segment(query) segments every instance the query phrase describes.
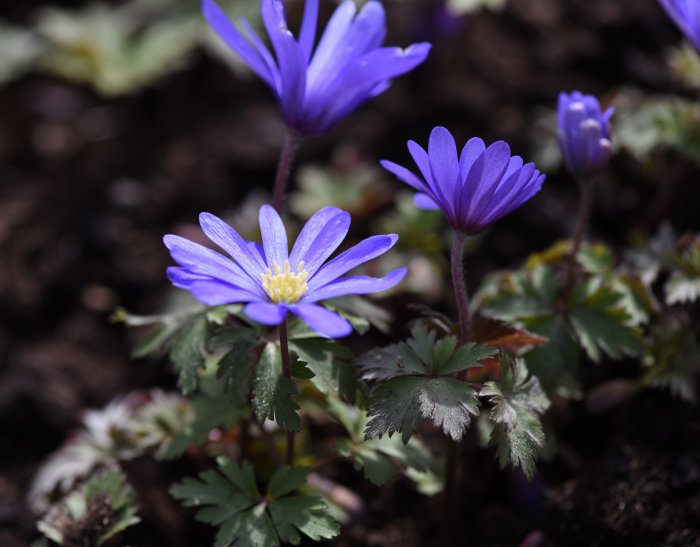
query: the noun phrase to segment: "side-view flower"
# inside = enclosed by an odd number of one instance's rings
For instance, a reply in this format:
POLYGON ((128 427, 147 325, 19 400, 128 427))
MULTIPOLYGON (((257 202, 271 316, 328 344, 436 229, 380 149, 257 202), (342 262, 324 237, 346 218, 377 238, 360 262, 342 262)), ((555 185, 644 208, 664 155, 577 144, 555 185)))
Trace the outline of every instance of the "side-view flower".
POLYGON ((523 164, 523 160, 518 156, 511 157, 510 147, 503 141, 496 142, 487 147, 482 139, 473 138, 468 141, 459 156, 454 138, 445 127, 435 127, 431 134, 427 151, 413 141, 408 141, 408 148, 423 178, 411 171, 391 161, 383 160, 381 165, 400 179, 418 191, 414 199, 417 206, 427 209, 441 209, 454 229, 467 235, 474 235, 525 203, 539 191, 546 177, 535 168, 533 163, 523 164))
POLYGON ((671 18, 695 48, 696 50, 700 51, 700 1, 696 0, 659 0, 662 6, 671 18))
POLYGON ((200 215, 200 223, 205 235, 232 257, 227 257, 215 251, 176 235, 165 235, 164 241, 173 258, 180 266, 167 269, 168 277, 175 286, 189 291, 199 300, 208 305, 220 305, 232 303, 246 303, 244 311, 251 319, 265 325, 277 325, 283 322, 289 312, 301 318, 316 332, 332 338, 347 336, 353 331, 350 322, 317 303, 322 300, 352 294, 365 294, 391 288, 403 279, 407 268, 398 268, 382 278, 342 275, 391 249, 399 237, 395 235, 378 235, 367 238, 326 263, 347 235, 351 219, 350 214, 335 207, 326 207, 320 210, 305 224, 290 253, 285 228, 279 214, 270 205, 262 205, 259 214, 262 244, 246 241, 230 226, 214 215, 205 212, 200 215))
POLYGON ((575 91, 570 94, 560 93, 558 103, 558 140, 565 164, 572 174, 582 176, 589 176, 606 165, 610 159, 613 151, 610 122, 615 109, 611 106, 603 112, 597 98, 575 91))
POLYGON ((202 10, 205 18, 223 41, 243 59, 247 64, 276 94, 288 126, 304 135, 321 134, 365 101, 382 93, 390 86, 391 79, 412 70, 426 59, 431 47, 428 43, 414 44, 405 49, 381 47, 386 35, 385 11, 380 2, 372 0, 366 3, 357 15, 353 0, 345 0, 334 12, 316 48, 314 48, 319 7, 319 0, 306 0, 299 38, 295 39, 288 28, 282 0, 262 0, 262 16, 276 59, 246 20, 240 20, 240 31, 213 0, 202 0, 202 10))

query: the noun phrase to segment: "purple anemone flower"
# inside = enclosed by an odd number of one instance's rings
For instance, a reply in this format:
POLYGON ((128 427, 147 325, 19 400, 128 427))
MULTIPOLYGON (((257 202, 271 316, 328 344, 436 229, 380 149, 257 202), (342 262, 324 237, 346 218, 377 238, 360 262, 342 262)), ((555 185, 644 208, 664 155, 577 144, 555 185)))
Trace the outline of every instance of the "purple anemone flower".
POLYGON ((359 265, 386 252, 399 238, 395 235, 379 235, 368 238, 324 264, 345 238, 350 225, 350 214, 332 206, 319 210, 305 225, 289 254, 285 225, 278 214, 270 205, 263 205, 258 213, 263 245, 246 241, 230 226, 217 217, 208 213, 200 213, 200 223, 205 235, 232 257, 227 257, 213 250, 175 235, 165 235, 164 242, 179 267, 168 267, 167 275, 175 286, 189 291, 200 301, 208 305, 246 303, 244 311, 252 319, 264 325, 279 325, 290 312, 304 320, 313 331, 334 338, 350 335, 352 327, 346 319, 318 304, 322 300, 352 294, 365 294, 392 288, 406 275, 406 268, 396 269, 383 278, 360 276, 342 276, 359 265))
POLYGON ((659 0, 662 6, 670 17, 685 35, 695 48, 700 52, 700 0, 659 0))
POLYGON ((535 167, 533 163, 523 164, 523 160, 517 156, 511 157, 510 147, 503 141, 496 142, 487 147, 481 138, 473 138, 468 141, 459 156, 454 138, 445 127, 436 127, 432 131, 427 152, 414 141, 408 141, 408 148, 421 173, 422 178, 402 166, 386 160, 380 162, 383 167, 419 192, 414 198, 416 205, 425 209, 441 209, 454 229, 469 235, 476 234, 523 204, 539 191, 545 178, 535 167))
POLYGON ((599 102, 595 97, 575 91, 570 94, 563 93, 559 94, 558 109, 558 140, 565 164, 570 172, 575 175, 588 176, 599 170, 607 164, 612 154, 612 147, 610 121, 615 109, 611 107, 602 113, 599 102))
POLYGON ((391 79, 412 70, 426 59, 431 46, 427 43, 414 44, 406 49, 381 47, 386 34, 385 13, 379 1, 369 0, 357 15, 355 4, 350 0, 345 1, 335 10, 314 52, 319 0, 306 0, 298 41, 288 29, 282 0, 262 0, 262 18, 275 54, 276 60, 246 20, 240 20, 241 33, 213 0, 202 0, 202 10, 205 18, 223 41, 243 59, 246 63, 276 94, 288 126, 304 135, 321 134, 365 101, 382 93, 390 86, 391 79))

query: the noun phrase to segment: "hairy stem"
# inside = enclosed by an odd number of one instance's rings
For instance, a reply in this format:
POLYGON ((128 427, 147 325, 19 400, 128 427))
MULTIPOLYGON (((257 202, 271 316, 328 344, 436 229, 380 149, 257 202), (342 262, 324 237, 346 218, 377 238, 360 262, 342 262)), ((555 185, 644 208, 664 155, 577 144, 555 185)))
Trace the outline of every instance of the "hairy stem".
POLYGON ((584 178, 579 181, 579 185, 581 189, 579 207, 572 248, 568 259, 564 287, 564 299, 567 300, 571 293, 575 280, 576 262, 576 258, 587 233, 593 204, 594 192, 594 180, 591 178, 584 178))
MULTIPOLYGON (((286 323, 286 317, 279 326, 279 333, 281 354, 282 366, 282 371, 284 376, 291 379, 291 369, 288 344, 287 321, 286 323)), ((294 456, 295 432, 291 431, 287 431, 287 438, 286 461, 288 466, 293 466, 294 456)))
POLYGON ((466 237, 464 233, 455 230, 453 240, 451 256, 451 273, 454 293, 458 309, 460 332, 460 341, 463 343, 469 340, 471 336, 471 324, 469 315, 468 300, 466 284, 464 277, 463 258, 463 250, 466 237))
MULTIPOLYGON (((444 496, 444 535, 443 539, 445 545, 456 545, 458 534, 457 516, 459 512, 457 495, 459 443, 448 437, 445 471, 444 496)), ((464 275, 463 258, 463 252, 466 234, 455 230, 453 240, 451 255, 451 271, 454 295, 457 304, 460 330, 460 342, 465 344, 471 337, 471 323, 469 314, 468 297, 464 275)))
POLYGON ((292 129, 287 129, 285 136, 284 143, 280 155, 275 181, 273 196, 273 206, 278 213, 282 214, 283 210, 284 196, 290 171, 291 165, 297 153, 301 139, 299 134, 292 129))

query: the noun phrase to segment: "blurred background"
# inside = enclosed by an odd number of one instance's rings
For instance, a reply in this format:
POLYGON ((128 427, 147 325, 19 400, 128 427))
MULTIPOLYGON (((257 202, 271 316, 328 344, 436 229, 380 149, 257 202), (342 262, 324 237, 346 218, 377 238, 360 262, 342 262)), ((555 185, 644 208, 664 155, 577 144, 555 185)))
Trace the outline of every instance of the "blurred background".
MULTIPOLYGON (((161 240, 166 232, 201 238, 195 222, 199 211, 210 211, 248 227, 256 207, 270 191, 284 128, 273 96, 204 25, 196 0, 137 0, 127 1, 33 0, 0 6, 0 546, 24 546, 35 536, 34 517, 24 503, 27 486, 41 461, 67 437, 86 408, 101 407, 117 394, 151 386, 174 387, 175 381, 165 364, 129 360, 134 334, 108 320, 118 306, 143 315, 161 310, 171 294, 164 270, 170 261, 161 240)), ((697 159, 683 144, 698 136, 690 121, 697 113, 692 70, 684 62, 681 35, 653 0, 388 0, 389 45, 406 45, 423 39, 435 43, 429 61, 334 128, 329 135, 308 140, 301 150, 290 199, 293 213, 301 219, 329 202, 352 211, 356 224, 372 218, 367 231, 391 227, 397 212, 392 199, 406 189, 377 167, 382 157, 408 164, 407 139, 426 144, 432 126, 446 125, 462 143, 472 136, 509 142, 515 151, 550 175, 541 194, 476 242, 468 271, 472 287, 493 269, 513 266, 571 232, 577 204, 577 186, 561 169, 555 138, 557 93, 577 89, 616 105, 616 157, 599 188, 592 233, 620 245, 636 235, 653 232, 664 215, 681 231, 698 227, 697 159), (663 105, 668 94, 675 95, 675 118, 649 119, 650 109, 663 105)), ((224 4, 231 13, 257 24, 258 0, 235 0, 224 4)), ((428 284, 416 280, 411 289, 438 300, 439 270, 428 284)), ((303 3, 287 1, 291 28, 297 29, 303 3)), ((482 537, 500 517, 496 509, 483 517, 482 537)), ((326 20, 336 3, 322 0, 321 21, 326 20)), ((396 520, 397 533, 410 524, 396 520)), ((564 514, 555 502, 550 515, 564 514)), ((439 241, 432 251, 441 256, 439 241)))

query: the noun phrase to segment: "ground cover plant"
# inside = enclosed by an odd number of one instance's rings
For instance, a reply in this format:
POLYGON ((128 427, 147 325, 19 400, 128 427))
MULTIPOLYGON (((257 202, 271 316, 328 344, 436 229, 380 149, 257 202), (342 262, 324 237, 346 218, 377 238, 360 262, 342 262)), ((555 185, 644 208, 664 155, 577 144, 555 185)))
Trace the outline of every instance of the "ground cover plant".
POLYGON ((3 545, 376 545, 692 545, 700 541, 700 446, 697 439, 698 303, 700 296, 700 236, 695 232, 700 115, 700 1, 559 3, 540 0, 399 3, 256 0, 238 2, 141 1, 16 5, 1 25, 0 171, 7 182, 0 221, 3 366, 2 435, 3 545))

